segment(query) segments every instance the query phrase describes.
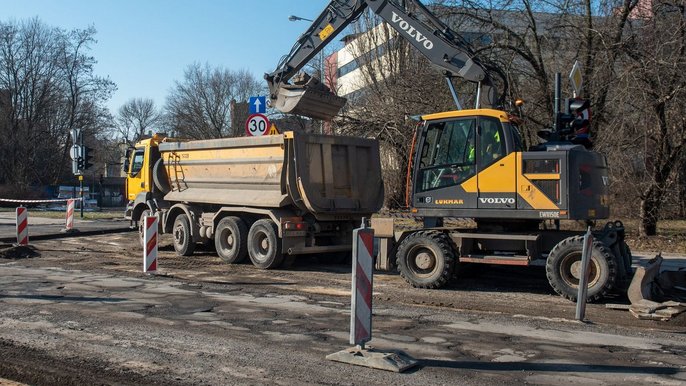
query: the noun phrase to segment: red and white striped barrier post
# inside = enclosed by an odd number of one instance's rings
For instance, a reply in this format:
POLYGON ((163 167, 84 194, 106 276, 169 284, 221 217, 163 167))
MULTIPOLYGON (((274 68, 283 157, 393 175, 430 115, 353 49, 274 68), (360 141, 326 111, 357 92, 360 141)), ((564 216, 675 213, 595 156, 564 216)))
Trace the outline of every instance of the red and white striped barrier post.
POLYGON ((65 229, 68 231, 73 229, 74 219, 74 214, 75 200, 73 199, 68 199, 67 202, 66 216, 66 220, 65 229))
POLYGON ((354 230, 352 250, 353 255, 352 276, 350 335, 350 341, 355 347, 327 355, 327 359, 340 362, 396 372, 401 372, 416 365, 418 362, 400 350, 381 351, 370 348, 365 348, 365 343, 370 341, 372 337, 372 308, 373 274, 374 258, 373 260, 374 230, 365 226, 366 220, 362 218, 362 227, 354 230))
POLYGON ((363 227, 353 230, 353 263, 351 305, 350 336, 350 343, 356 345, 361 349, 364 349, 364 344, 371 340, 372 322, 372 300, 373 278, 373 249, 374 229, 363 227))
POLYGON ((157 237, 158 229, 158 216, 146 216, 144 219, 144 228, 143 232, 145 243, 143 253, 143 272, 145 273, 156 272, 157 268, 158 236, 157 237))
POLYGON ((17 240, 17 244, 22 245, 28 245, 29 241, 28 224, 28 208, 21 206, 16 208, 16 224, 17 240))

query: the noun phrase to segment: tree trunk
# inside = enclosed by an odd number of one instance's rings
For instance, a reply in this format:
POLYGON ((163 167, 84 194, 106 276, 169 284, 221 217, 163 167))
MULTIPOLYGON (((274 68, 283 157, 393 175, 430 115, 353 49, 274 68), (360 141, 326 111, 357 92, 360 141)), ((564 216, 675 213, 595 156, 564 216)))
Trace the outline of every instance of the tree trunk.
POLYGON ((639 231, 641 236, 656 236, 657 224, 659 216, 660 202, 660 194, 659 190, 656 186, 652 185, 646 189, 642 195, 641 204, 641 210, 640 217, 641 221, 639 231))

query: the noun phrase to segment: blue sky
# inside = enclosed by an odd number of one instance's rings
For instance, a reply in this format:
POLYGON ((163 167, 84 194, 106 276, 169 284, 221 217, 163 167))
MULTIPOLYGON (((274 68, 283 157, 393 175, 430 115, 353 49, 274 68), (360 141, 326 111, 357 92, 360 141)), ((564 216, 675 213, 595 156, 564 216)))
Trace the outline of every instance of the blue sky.
POLYGON ((279 58, 287 53, 297 38, 311 23, 304 21, 292 22, 288 20, 289 14, 311 19, 315 19, 328 3, 326 0, 83 0, 0 0, 0 20, 4 22, 37 17, 48 25, 66 29, 81 28, 94 25, 98 32, 96 36, 98 42, 91 51, 98 61, 96 74, 108 77, 117 84, 118 90, 107 104, 113 113, 125 102, 134 97, 152 98, 160 108, 163 104, 168 91, 177 79, 181 81, 185 67, 195 62, 208 63, 213 67, 221 66, 232 70, 247 69, 260 79, 264 73, 274 70, 279 58))

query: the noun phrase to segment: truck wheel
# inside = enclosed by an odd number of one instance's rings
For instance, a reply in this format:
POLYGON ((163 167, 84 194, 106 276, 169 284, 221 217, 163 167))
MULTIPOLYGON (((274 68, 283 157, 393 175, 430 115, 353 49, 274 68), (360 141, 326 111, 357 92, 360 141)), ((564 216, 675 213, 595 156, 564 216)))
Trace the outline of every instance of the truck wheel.
POLYGON ((247 256, 247 243, 248 229, 244 222, 239 217, 230 216, 224 218, 218 223, 214 239, 216 250, 219 256, 228 264, 243 262, 247 256))
POLYGON ((262 269, 271 269, 279 267, 283 259, 283 255, 281 251, 281 241, 278 237, 276 225, 270 220, 266 219, 262 219, 257 221, 252 225, 248 234, 247 248, 250 259, 255 266, 262 269))
POLYGON ((150 215, 151 211, 149 209, 145 209, 141 214, 140 219, 137 221, 138 229, 140 246, 145 247, 144 229, 145 225, 144 223, 145 221, 145 217, 150 215))
POLYGON ((185 213, 181 213, 175 219, 172 231, 174 249, 179 256, 188 256, 192 255, 195 249, 195 244, 193 241, 190 230, 190 223, 188 218, 185 213))
MULTIPOLYGON (((552 249, 546 261, 546 270, 548 281, 555 291, 564 297, 573 301, 577 300, 581 267, 581 262, 583 243, 583 236, 575 236, 563 240, 552 249)), ((599 300, 608 294, 616 284, 617 278, 617 265, 616 258, 606 246, 601 241, 593 241, 589 271, 589 277, 587 295, 587 301, 591 302, 599 300)))
POLYGON ((443 287, 451 278, 456 264, 455 254, 448 236, 439 232, 417 232, 408 236, 400 245, 396 254, 398 271, 403 278, 414 287, 434 289, 443 287))

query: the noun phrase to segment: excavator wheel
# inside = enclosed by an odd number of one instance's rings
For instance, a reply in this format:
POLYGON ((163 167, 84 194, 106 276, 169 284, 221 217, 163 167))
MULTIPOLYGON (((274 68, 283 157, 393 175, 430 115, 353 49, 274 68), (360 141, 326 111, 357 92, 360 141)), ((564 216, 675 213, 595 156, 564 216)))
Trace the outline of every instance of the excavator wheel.
POLYGON ((421 288, 436 289, 445 286, 451 278, 457 264, 454 249, 448 236, 443 233, 434 231, 420 231, 410 235, 401 242, 396 255, 397 261, 397 267, 400 274, 408 283, 415 287, 421 288))
MULTIPOLYGON (((549 283, 558 294, 573 301, 577 300, 581 267, 581 263, 583 244, 583 236, 573 236, 561 241, 551 250, 546 262, 546 272, 549 283)), ((587 301, 592 302, 597 301, 611 293, 616 285, 618 274, 617 258, 612 253, 602 242, 597 240, 593 242, 589 267, 589 275, 587 295, 587 301)))

